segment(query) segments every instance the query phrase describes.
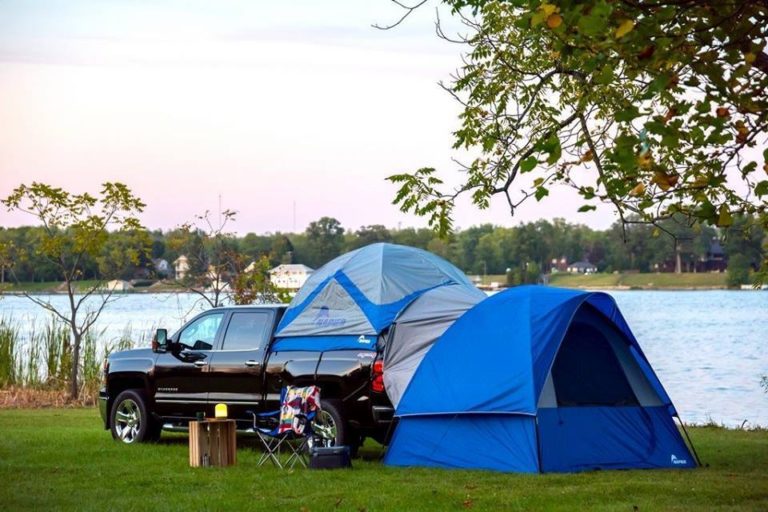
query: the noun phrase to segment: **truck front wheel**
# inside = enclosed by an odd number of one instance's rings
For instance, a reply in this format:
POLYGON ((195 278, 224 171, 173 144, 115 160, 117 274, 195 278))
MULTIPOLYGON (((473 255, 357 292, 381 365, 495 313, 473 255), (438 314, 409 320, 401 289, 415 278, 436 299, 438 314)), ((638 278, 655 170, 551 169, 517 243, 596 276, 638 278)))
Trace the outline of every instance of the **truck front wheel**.
POLYGON ((157 426, 148 413, 143 394, 138 390, 125 390, 118 395, 113 405, 110 418, 110 426, 113 438, 127 444, 156 440, 159 433, 157 426))

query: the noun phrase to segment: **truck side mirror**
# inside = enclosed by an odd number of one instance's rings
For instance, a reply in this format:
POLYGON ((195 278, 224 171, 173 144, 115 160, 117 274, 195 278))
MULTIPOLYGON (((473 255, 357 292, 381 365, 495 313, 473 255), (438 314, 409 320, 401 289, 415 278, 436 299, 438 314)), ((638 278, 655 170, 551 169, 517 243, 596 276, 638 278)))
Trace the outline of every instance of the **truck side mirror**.
POLYGON ((166 351, 168 348, 167 329, 157 329, 154 337, 152 341, 152 348, 153 352, 166 351))

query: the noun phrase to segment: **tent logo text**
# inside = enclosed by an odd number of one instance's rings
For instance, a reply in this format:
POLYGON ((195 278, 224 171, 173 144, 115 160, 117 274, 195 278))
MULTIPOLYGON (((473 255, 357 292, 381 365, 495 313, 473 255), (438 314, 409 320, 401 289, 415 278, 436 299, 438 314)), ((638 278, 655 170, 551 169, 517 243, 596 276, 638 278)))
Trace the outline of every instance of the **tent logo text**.
POLYGON ((682 465, 687 464, 687 460, 685 459, 679 459, 673 454, 671 454, 671 464, 676 465, 682 465))
POLYGON ((342 326, 346 323, 346 319, 342 318, 332 318, 330 315, 330 309, 326 306, 322 306, 319 310, 313 321, 314 324, 320 327, 335 327, 342 326))

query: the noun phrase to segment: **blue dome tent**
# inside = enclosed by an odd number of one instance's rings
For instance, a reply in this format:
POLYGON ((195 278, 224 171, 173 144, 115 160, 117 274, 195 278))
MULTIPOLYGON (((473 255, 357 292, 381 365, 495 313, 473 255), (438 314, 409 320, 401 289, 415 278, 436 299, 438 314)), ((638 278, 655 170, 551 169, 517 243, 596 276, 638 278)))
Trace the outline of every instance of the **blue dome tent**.
POLYGON ((524 286, 503 291, 477 304, 450 326, 424 357, 402 397, 394 415, 400 419, 384 461, 389 465, 487 469, 517 472, 566 472, 593 469, 695 467, 697 463, 674 423, 677 412, 610 295, 538 286, 524 286))
POLYGON ((426 292, 445 286, 461 287, 471 294, 482 295, 459 269, 441 258, 424 250, 387 243, 376 243, 339 256, 314 272, 290 303, 276 331, 275 351, 302 350, 337 350, 341 349, 376 350, 379 335, 390 326, 400 312, 426 292))

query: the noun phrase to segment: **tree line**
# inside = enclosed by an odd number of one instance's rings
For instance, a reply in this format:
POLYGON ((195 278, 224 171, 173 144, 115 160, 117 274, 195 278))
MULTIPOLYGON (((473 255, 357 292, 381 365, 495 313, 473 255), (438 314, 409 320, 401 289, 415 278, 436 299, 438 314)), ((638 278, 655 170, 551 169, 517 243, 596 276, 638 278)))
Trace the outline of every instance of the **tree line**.
POLYGON ((59 354, 72 363, 68 384, 73 400, 79 395, 81 366, 85 372, 88 358, 81 352, 83 341, 112 298, 112 289, 104 289, 104 281, 115 278, 144 280, 145 284, 158 277, 172 278, 171 283, 196 293, 214 307, 229 299, 239 304, 266 301, 284 301, 287 297, 269 281, 269 268, 282 263, 301 263, 316 268, 342 253, 376 242, 391 242, 425 249, 447 259, 469 274, 506 274, 507 284, 536 282, 542 274, 577 260, 587 260, 602 271, 634 270, 641 271, 687 271, 710 270, 709 262, 715 259, 720 271, 727 256, 729 284, 748 282, 750 267, 756 270, 765 257, 765 235, 762 220, 746 215, 733 216, 727 228, 718 229, 675 216, 653 224, 620 222, 604 232, 560 219, 522 224, 509 228, 488 224, 455 231, 439 238, 432 229, 389 229, 380 225, 363 226, 354 231, 345 229, 338 220, 327 216, 310 223, 303 233, 246 234, 240 238, 226 228, 236 215, 233 211, 221 211, 215 223, 209 211, 172 231, 148 231, 137 220, 145 205, 123 183, 104 183, 99 195, 73 193, 41 183, 19 186, 0 203, 11 211, 22 211, 41 222, 36 227, 0 228, 0 282, 60 281, 69 298, 67 307, 55 306, 48 298, 32 294, 21 287, 22 293, 65 325, 69 336, 62 339, 59 354), (174 274, 170 264, 186 259, 184 276, 174 274))
MULTIPOLYGON (((657 271, 702 272, 702 262, 720 258, 745 281, 750 268, 758 269, 767 242, 765 232, 759 223, 747 216, 736 217, 731 227, 722 229, 700 224, 689 224, 673 217, 657 225, 616 223, 606 230, 598 230, 562 219, 540 220, 509 227, 486 224, 455 231, 447 238, 441 238, 428 228, 390 229, 381 225, 371 225, 353 229, 344 228, 336 218, 324 217, 310 223, 303 232, 233 235, 207 226, 189 225, 168 231, 123 230, 109 233, 100 253, 83 258, 80 267, 80 279, 97 279, 104 276, 126 279, 166 277, 164 271, 155 264, 162 259, 171 265, 181 255, 187 256, 191 275, 205 276, 212 266, 221 265, 225 273, 236 276, 255 260, 272 267, 285 263, 298 263, 317 268, 340 254, 377 242, 388 242, 425 249, 447 259, 468 274, 509 274, 511 282, 527 282, 564 264, 579 261, 591 262, 601 272, 626 271, 652 272, 657 271)), ((0 264, 5 270, 3 279, 8 280, 8 271, 12 268, 16 281, 62 281, 59 267, 45 257, 39 246, 45 240, 43 228, 26 226, 15 228, 0 228, 0 264)))

